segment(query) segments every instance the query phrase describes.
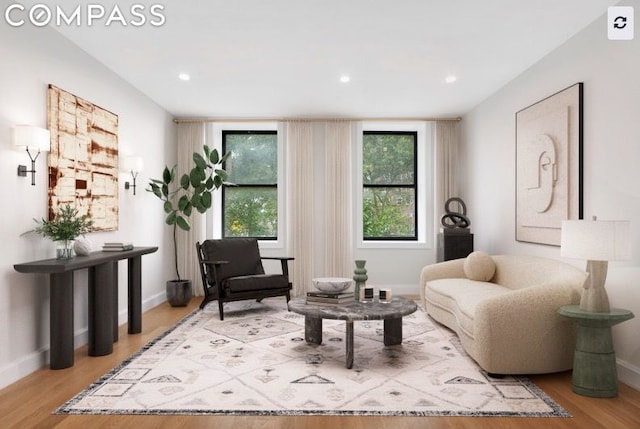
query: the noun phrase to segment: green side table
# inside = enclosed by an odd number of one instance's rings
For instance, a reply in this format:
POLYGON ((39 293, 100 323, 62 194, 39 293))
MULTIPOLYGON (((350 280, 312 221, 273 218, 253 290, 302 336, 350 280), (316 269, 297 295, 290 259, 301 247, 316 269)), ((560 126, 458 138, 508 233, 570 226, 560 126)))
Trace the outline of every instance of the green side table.
POLYGON ((581 310, 578 305, 568 305, 559 308, 559 314, 575 321, 578 325, 578 329, 572 376, 573 392, 586 396, 602 398, 617 397, 617 374, 611 327, 634 317, 631 311, 613 308, 608 312, 592 312, 581 310))

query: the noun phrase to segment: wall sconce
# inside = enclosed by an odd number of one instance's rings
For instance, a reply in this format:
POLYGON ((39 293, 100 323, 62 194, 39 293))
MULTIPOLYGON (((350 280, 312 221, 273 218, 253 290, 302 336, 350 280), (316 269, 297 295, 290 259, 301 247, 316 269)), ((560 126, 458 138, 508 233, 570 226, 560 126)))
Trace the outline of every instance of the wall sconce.
POLYGON ((121 168, 123 171, 130 172, 132 179, 132 185, 130 182, 126 181, 124 186, 126 190, 133 188, 133 195, 137 194, 136 193, 136 179, 139 173, 143 171, 144 163, 142 157, 138 156, 129 156, 123 158, 121 168))
POLYGON ((19 165, 17 170, 18 176, 26 177, 27 173, 31 173, 32 185, 35 185, 35 162, 41 152, 48 152, 50 149, 50 132, 46 129, 33 126, 23 125, 14 126, 13 135, 13 145, 20 148, 25 147, 28 155, 31 161, 31 170, 27 170, 27 166, 23 165, 19 165), (37 150, 34 157, 31 153, 37 150))

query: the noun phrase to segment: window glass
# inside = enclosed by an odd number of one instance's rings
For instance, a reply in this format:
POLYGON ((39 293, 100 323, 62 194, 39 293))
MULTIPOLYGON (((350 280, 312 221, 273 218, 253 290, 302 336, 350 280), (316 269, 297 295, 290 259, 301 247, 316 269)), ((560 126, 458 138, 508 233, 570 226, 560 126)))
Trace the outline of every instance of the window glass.
POLYGON ((233 186, 225 185, 223 189, 223 237, 255 237, 261 239, 277 239, 278 211, 278 199, 277 184, 278 172, 277 159, 278 151, 276 131, 222 131, 223 153, 232 152, 224 166, 228 174, 228 180, 233 186))
POLYGON ((364 131, 363 136, 363 178, 363 240, 417 240, 417 185, 416 181, 417 169, 417 132, 404 132, 364 131))

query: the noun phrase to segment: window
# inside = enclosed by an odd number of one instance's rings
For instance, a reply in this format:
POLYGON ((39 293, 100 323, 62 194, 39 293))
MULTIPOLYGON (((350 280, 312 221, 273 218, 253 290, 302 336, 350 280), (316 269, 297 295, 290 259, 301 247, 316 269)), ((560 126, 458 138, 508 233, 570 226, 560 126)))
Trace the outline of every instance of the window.
POLYGON ((222 147, 223 153, 232 152, 224 166, 228 174, 228 181, 234 186, 224 186, 222 190, 222 237, 255 237, 261 240, 276 240, 278 235, 278 137, 276 131, 262 131, 242 130, 232 131, 222 130, 222 147))
POLYGON ((417 131, 364 131, 362 143, 362 192, 363 240, 401 240, 414 241, 418 240, 417 215, 417 197, 418 193, 417 180, 417 131))

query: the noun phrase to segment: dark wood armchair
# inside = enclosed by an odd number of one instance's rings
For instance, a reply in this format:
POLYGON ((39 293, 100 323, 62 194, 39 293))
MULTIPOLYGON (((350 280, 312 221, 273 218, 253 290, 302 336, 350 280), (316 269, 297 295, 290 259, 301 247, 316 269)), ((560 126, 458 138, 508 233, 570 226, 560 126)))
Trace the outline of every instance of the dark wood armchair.
POLYGON ((218 300, 220 320, 224 320, 223 307, 224 302, 254 299, 260 301, 265 297, 284 296, 289 302, 292 285, 289 279, 288 262, 294 258, 286 257, 261 257, 259 252, 257 238, 226 238, 224 239, 211 239, 196 243, 198 257, 205 295, 200 307, 201 309, 211 301, 218 300), (280 260, 281 264, 282 274, 265 274, 262 263, 263 259, 280 260))

